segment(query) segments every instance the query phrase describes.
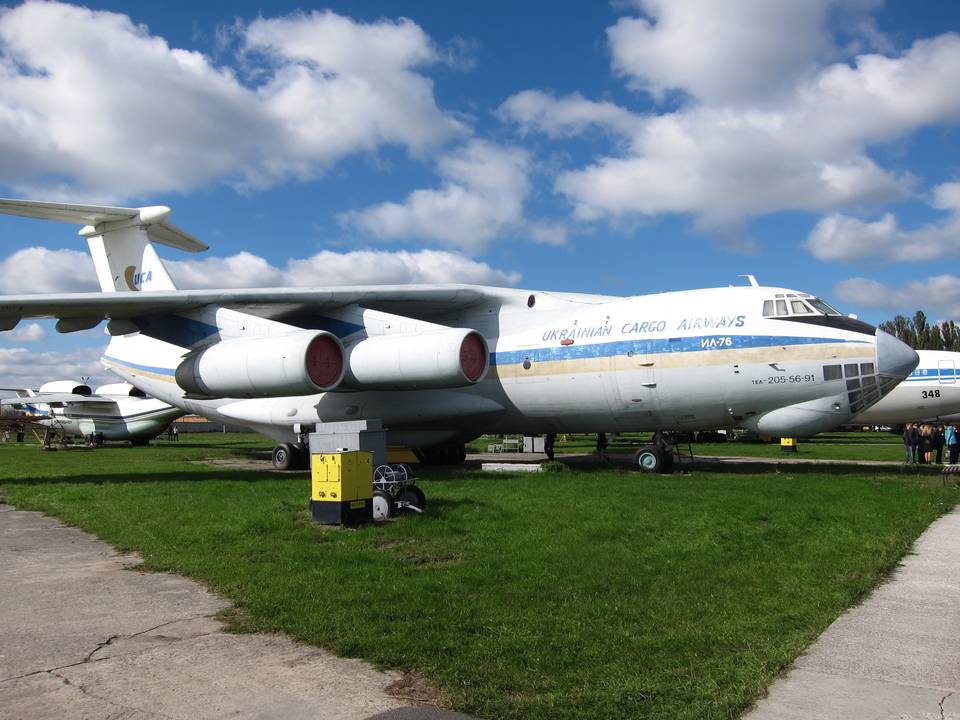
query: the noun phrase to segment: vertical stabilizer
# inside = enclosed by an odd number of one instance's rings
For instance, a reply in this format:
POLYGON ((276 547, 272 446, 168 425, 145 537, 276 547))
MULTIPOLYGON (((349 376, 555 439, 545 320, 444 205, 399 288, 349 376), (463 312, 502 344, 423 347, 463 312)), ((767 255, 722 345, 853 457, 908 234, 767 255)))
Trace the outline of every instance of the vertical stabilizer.
POLYGON ((174 284, 151 242, 147 231, 142 227, 135 226, 88 237, 88 244, 101 290, 105 292, 123 292, 147 290, 172 290, 176 289, 174 284))

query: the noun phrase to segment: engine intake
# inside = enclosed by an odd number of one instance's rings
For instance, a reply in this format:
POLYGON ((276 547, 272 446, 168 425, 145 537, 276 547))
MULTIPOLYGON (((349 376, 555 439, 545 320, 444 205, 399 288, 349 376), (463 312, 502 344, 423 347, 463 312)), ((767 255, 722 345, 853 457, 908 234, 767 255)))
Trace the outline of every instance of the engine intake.
POLYGON ((257 398, 308 395, 331 390, 339 384, 344 374, 344 349, 337 337, 324 331, 304 331, 281 336, 226 340, 188 356, 176 369, 175 378, 180 387, 191 394, 220 397, 257 398))
POLYGON ((489 364, 488 346, 482 335, 471 329, 457 328, 436 332, 413 335, 389 335, 369 337, 347 348, 346 371, 341 387, 353 389, 425 389, 462 387, 478 383, 485 377, 489 364))

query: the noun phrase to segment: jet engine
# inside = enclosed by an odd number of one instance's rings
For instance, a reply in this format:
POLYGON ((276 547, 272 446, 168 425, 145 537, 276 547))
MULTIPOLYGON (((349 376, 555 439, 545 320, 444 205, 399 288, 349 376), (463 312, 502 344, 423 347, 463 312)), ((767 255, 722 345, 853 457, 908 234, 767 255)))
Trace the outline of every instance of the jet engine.
POLYGON ((51 381, 44 384, 38 390, 39 393, 61 393, 88 396, 92 394, 90 386, 70 380, 60 380, 56 381, 51 381))
POLYGON ((353 389, 393 389, 397 390, 451 388, 468 386, 479 382, 485 377, 489 364, 488 346, 482 335, 473 329, 454 328, 446 330, 413 335, 398 334, 369 337, 347 348, 346 369, 342 387, 353 389))
POLYGON ((337 337, 324 331, 301 331, 282 336, 235 339, 226 340, 191 354, 176 368, 175 377, 178 385, 190 394, 218 397, 257 398, 308 395, 331 390, 338 385, 344 375, 344 349, 337 337))

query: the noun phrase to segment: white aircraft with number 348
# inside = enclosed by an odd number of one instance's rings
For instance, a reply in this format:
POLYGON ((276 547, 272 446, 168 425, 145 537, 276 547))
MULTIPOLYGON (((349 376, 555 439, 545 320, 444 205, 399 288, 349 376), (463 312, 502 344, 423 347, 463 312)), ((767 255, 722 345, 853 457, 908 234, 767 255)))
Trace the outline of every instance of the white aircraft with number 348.
POLYGON ((880 401, 851 420, 851 424, 876 425, 901 425, 908 422, 925 421, 939 421, 954 422, 960 420, 960 353, 947 351, 918 350, 920 360, 916 369, 880 401))
MULTIPOLYGON (((56 318, 59 332, 86 330, 106 320, 110 340, 102 362, 124 380, 168 404, 221 421, 245 424, 277 440, 274 463, 285 467, 301 456, 298 431, 323 423, 380 418, 390 443, 421 449, 426 460, 463 460, 463 442, 481 434, 715 429, 738 426, 773 436, 807 436, 847 422, 911 373, 919 358, 911 348, 867 323, 845 316, 812 295, 787 289, 751 285, 621 297, 459 285, 429 285, 250 289, 176 290, 152 243, 197 252, 207 246, 165 220, 171 211, 166 207, 118 208, 3 199, 0 213, 78 223, 88 243, 102 292, 0 297, 0 329, 13 329, 22 318, 56 318)), ((670 466, 670 453, 652 445, 636 454, 640 469, 663 470, 670 466)))

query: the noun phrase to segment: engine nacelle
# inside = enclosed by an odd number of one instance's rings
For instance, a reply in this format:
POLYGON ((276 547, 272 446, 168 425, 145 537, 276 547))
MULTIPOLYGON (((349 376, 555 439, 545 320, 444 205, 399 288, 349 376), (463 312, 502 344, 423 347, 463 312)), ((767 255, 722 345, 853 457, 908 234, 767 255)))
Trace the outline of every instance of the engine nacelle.
POLYGON ((137 397, 142 398, 147 396, 143 391, 128 383, 114 383, 101 386, 95 389, 95 394, 107 396, 120 396, 137 397))
POLYGON ((38 392, 43 393, 62 393, 88 396, 92 394, 90 386, 70 380, 59 380, 45 383, 40 387, 38 392))
POLYGON ((308 395, 331 390, 339 384, 344 374, 344 349, 337 337, 324 331, 303 331, 280 336, 225 340, 188 356, 176 369, 175 378, 180 387, 192 394, 217 397, 256 398, 308 395))
POLYGON ((427 389, 464 387, 480 382, 485 376, 489 365, 489 353, 487 343, 481 334, 471 329, 456 328, 437 332, 413 335, 389 335, 369 337, 347 348, 346 370, 342 386, 353 389, 427 389))

